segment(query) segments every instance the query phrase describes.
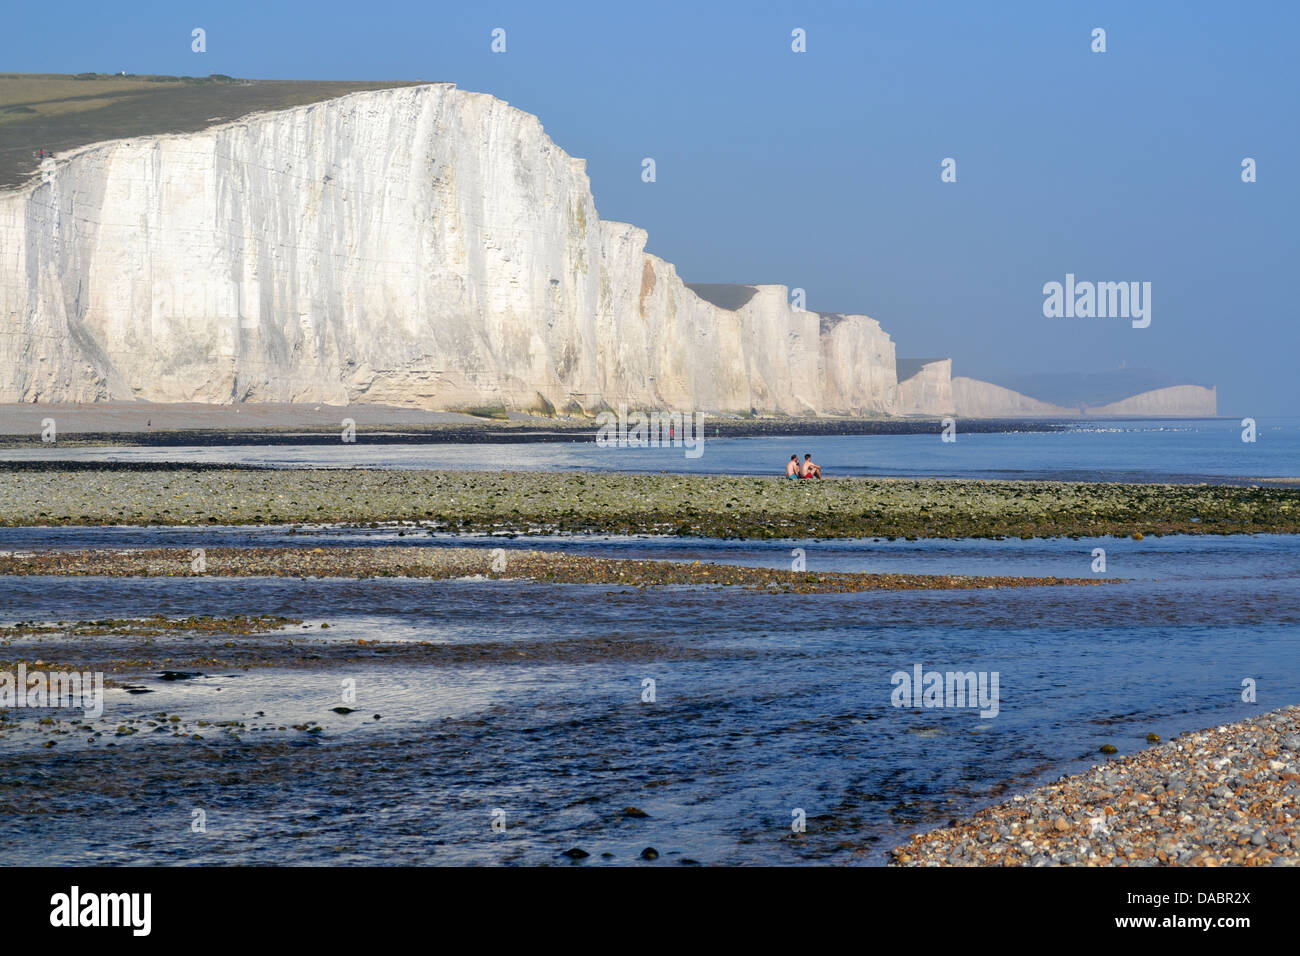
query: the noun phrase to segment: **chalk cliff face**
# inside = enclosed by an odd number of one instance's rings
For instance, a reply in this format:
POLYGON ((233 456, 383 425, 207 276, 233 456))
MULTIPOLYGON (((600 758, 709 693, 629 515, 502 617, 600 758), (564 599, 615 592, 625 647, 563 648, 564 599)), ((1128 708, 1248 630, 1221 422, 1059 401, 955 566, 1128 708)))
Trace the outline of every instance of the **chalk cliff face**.
POLYGON ((865 408, 891 415, 899 414, 898 384, 896 374, 895 345, 876 320, 860 315, 822 313, 820 317, 820 358, 818 380, 821 384, 825 414, 856 415, 855 409, 865 408))
POLYGON ((1159 417, 1214 417, 1217 413, 1216 390, 1212 387, 1183 385, 1153 390, 1109 404, 1086 407, 1068 407, 1042 401, 1008 388, 972 378, 951 376, 951 359, 922 361, 901 359, 898 366, 905 371, 905 377, 897 384, 898 398, 894 408, 896 414, 929 417, 952 415, 962 418, 1002 418, 1159 417))
POLYGON ((496 405, 523 410, 590 411, 610 405, 745 412, 891 414, 898 399, 893 342, 873 319, 792 310, 784 286, 757 286, 744 304, 720 307, 685 286, 671 264, 646 253, 644 230, 598 218, 584 164, 555 146, 536 118, 492 97, 441 84, 363 93, 180 135, 107 142, 61 155, 48 181, 0 193, 0 402, 107 400, 374 403, 435 409, 496 405))
POLYGON ((1150 391, 1102 406, 1087 408, 1087 416, 1160 417, 1215 417, 1217 413, 1217 388, 1191 385, 1180 385, 1150 391))
POLYGON ((953 414, 955 410, 951 374, 951 358, 923 362, 916 372, 898 383, 898 395, 897 406, 898 414, 903 415, 932 417, 953 414))
POLYGON ((1064 418, 1079 417, 1079 409, 1055 405, 1032 398, 1010 389, 975 379, 959 376, 952 379, 951 384, 956 414, 964 418, 1033 418, 1037 417, 1064 418))

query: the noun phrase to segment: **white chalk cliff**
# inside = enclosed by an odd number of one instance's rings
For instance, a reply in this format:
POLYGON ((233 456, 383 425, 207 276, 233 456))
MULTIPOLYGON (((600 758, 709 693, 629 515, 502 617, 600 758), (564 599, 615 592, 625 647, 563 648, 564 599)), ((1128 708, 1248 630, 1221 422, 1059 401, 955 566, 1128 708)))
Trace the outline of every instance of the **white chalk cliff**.
POLYGON ((739 307, 719 307, 686 287, 671 264, 646 253, 643 229, 598 218, 584 164, 553 144, 538 119, 493 97, 438 84, 362 93, 244 119, 191 134, 152 136, 95 144, 60 155, 48 180, 0 193, 0 402, 96 401, 377 403, 434 409, 498 406, 522 410, 592 411, 607 405, 798 414, 893 414, 897 397, 893 341, 870 317, 795 311, 783 286, 762 285, 739 307))
POLYGON ((951 372, 952 364, 951 358, 923 361, 913 374, 907 376, 898 383, 898 414, 909 416, 934 417, 952 415, 955 411, 951 372))
MULTIPOLYGON (((551 142, 538 119, 491 96, 434 84, 360 93, 177 135, 145 136, 90 145, 59 155, 41 181, 0 193, 0 403, 121 401, 370 403, 437 410, 497 407, 527 411, 591 412, 610 406, 772 414, 1004 417, 1067 416, 1074 413, 983 382, 951 377, 951 359, 909 361, 900 381, 894 341, 868 316, 794 310, 784 285, 687 286, 670 263, 645 252, 646 231, 598 217, 584 165, 551 142)), ((1214 390, 1181 385, 1088 410, 1087 415, 1214 415, 1214 390)))
POLYGON ((1078 417, 1081 410, 1040 401, 1010 389, 980 380, 960 376, 950 379, 955 410, 963 418, 1065 418, 1078 417))
POLYGON ((1085 409, 1088 416, 1145 417, 1213 417, 1217 415, 1217 390, 1214 386, 1178 385, 1149 391, 1115 402, 1085 409))

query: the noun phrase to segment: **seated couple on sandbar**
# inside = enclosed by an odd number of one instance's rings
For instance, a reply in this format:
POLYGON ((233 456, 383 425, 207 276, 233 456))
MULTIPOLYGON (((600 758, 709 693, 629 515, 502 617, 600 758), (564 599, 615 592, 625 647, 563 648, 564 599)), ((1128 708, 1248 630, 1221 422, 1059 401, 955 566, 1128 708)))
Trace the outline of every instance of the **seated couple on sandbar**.
POLYGON ((786 479, 793 479, 822 478, 822 468, 813 462, 811 454, 806 454, 802 465, 798 460, 798 454, 792 456, 786 467, 786 479))

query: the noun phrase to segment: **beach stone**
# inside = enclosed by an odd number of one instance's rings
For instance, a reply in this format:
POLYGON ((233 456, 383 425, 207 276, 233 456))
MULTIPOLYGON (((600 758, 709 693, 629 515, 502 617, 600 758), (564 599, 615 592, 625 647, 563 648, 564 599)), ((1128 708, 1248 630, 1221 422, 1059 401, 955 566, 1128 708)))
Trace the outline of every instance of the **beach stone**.
POLYGON ((1108 772, 1096 766, 977 814, 974 819, 946 831, 943 841, 924 835, 914 836, 910 853, 915 865, 950 865, 975 858, 982 865, 1186 865, 1219 866, 1295 865, 1300 797, 1300 773, 1265 769, 1271 755, 1291 752, 1280 745, 1300 724, 1300 706, 1287 708, 1214 731, 1181 734, 1176 742, 1118 758, 1108 772), (1110 833, 1093 829, 1090 822, 1104 819, 1110 833))

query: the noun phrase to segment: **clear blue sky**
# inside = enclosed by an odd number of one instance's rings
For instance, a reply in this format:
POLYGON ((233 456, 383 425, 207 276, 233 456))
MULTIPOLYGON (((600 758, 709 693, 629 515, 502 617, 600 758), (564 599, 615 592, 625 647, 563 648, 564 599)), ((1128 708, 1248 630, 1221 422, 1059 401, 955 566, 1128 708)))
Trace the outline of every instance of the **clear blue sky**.
POLYGON ((650 231, 649 250, 675 263, 688 282, 782 282, 807 289, 809 309, 869 313, 894 336, 900 356, 953 356, 955 373, 990 378, 1013 372, 1155 368, 1220 388, 1220 412, 1229 415, 1296 415, 1300 165, 1300 2, 1100 2, 678 3, 258 2, 215 3, 14 3, 6 11, 0 58, 5 71, 158 73, 294 79, 426 79, 491 93, 539 116, 557 145, 587 161, 601 217, 633 222, 650 231), (1042 286, 1068 273, 1096 281, 1151 281, 1153 322, 1145 330, 1116 319, 1045 319, 1042 286), (190 29, 207 29, 208 53, 190 52, 190 29), (940 183, 940 161, 957 160, 957 183, 940 183), (507 30, 507 53, 491 53, 491 30, 507 30), (1258 182, 1241 182, 1242 158, 1257 160, 1258 182), (641 182, 641 159, 656 159, 657 183, 641 182), (1090 51, 1094 27, 1107 30, 1107 53, 1090 51), (795 27, 807 32, 807 53, 790 51, 795 27))

